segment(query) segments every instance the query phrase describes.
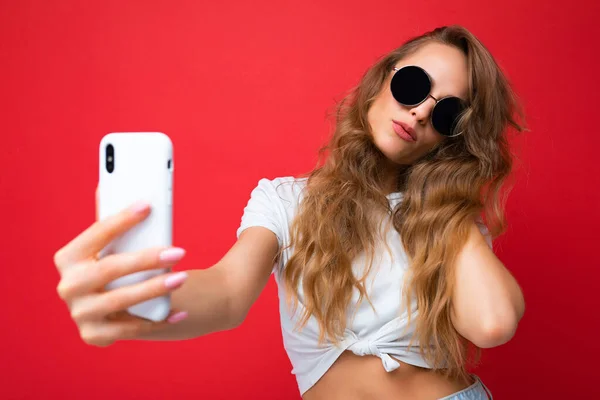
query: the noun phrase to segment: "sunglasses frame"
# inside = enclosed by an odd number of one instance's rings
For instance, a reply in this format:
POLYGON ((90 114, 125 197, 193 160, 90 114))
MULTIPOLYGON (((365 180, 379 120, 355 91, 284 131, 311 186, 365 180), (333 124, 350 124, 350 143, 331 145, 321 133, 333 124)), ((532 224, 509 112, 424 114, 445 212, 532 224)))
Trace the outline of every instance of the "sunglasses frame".
MULTIPOLYGON (((391 69, 395 72, 393 73, 392 80, 395 75, 397 71, 407 67, 411 67, 420 69, 427 77, 429 81, 430 85, 430 89, 426 96, 423 100, 418 103, 414 104, 407 104, 400 102, 393 96, 398 103, 408 107, 416 107, 428 100, 430 96, 435 102, 429 117, 432 127, 441 135, 445 137, 455 137, 459 136, 463 133, 462 131, 456 134, 452 135, 448 135, 440 133, 435 127, 433 123, 433 114, 436 106, 443 100, 449 98, 454 98, 459 99, 466 109, 465 101, 456 96, 447 96, 437 99, 431 95, 432 80, 430 76, 427 71, 420 67, 415 65, 408 65, 400 68, 394 67, 391 69)), ((390 91, 391 89, 391 79, 390 81, 390 91)))

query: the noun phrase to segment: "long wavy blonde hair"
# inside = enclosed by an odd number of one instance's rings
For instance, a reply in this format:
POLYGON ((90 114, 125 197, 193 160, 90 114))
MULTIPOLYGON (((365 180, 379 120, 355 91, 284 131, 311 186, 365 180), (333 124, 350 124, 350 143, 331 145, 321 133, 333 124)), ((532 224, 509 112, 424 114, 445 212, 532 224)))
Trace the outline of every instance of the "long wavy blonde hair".
POLYGON ((296 328, 302 328, 312 315, 320 326, 320 343, 327 337, 336 345, 342 339, 347 319, 346 312, 355 287, 359 293, 359 300, 369 299, 364 283, 373 262, 381 217, 388 215, 399 234, 410 264, 404 283, 404 298, 408 305, 415 298, 417 310, 414 339, 418 340, 421 354, 436 371, 455 377, 467 377, 466 367, 469 360, 469 344, 454 328, 451 321, 453 281, 453 261, 466 240, 474 217, 483 216, 493 238, 505 231, 503 187, 507 182, 513 163, 506 134, 509 126, 518 131, 523 131, 521 107, 506 78, 490 53, 474 35, 461 26, 440 27, 410 40, 377 61, 363 76, 360 82, 336 106, 335 131, 330 141, 319 150, 320 159, 325 153, 329 153, 324 163, 318 162, 314 170, 304 175, 307 185, 297 215, 292 224, 289 244, 279 251, 292 247, 294 251, 281 272, 290 307, 296 312, 299 299, 299 285, 302 281, 303 313, 296 328), (392 68, 397 62, 431 41, 457 47, 466 54, 469 80, 468 106, 457 127, 463 135, 445 139, 422 159, 407 167, 398 166, 397 188, 404 193, 402 201, 392 210, 384 186, 389 162, 381 151, 375 146, 367 114, 392 68), (352 261, 362 251, 367 255, 368 265, 364 276, 358 277, 353 273, 352 261))

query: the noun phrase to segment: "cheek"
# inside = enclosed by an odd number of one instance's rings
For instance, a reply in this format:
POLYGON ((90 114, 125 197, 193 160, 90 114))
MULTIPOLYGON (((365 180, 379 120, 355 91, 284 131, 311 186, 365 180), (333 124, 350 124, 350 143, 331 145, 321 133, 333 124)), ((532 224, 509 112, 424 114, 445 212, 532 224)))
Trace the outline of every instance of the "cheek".
POLYGON ((384 87, 377 97, 373 103, 371 108, 369 112, 369 121, 373 124, 380 124, 385 123, 386 120, 390 120, 395 112, 394 107, 399 107, 399 105, 396 101, 391 94, 390 90, 385 86, 384 87))
POLYGON ((424 136, 421 145, 423 146, 420 146, 424 153, 425 153, 431 150, 444 139, 441 135, 437 134, 432 128, 428 127, 426 134, 424 136))
POLYGON ((367 118, 370 125, 373 131, 377 131, 381 129, 382 124, 385 113, 384 105, 379 97, 372 105, 368 113, 367 118))
POLYGON ((390 120, 397 109, 401 108, 400 104, 396 101, 389 90, 385 90, 383 93, 383 96, 381 96, 381 108, 384 113, 389 116, 390 120))

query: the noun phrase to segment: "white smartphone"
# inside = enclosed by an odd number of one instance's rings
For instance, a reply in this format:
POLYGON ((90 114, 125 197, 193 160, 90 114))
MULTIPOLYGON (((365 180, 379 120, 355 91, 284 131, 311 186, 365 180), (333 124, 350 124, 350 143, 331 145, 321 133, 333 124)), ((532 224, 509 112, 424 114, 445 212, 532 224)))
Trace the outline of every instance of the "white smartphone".
MULTIPOLYGON (((100 253, 100 258, 113 253, 132 252, 156 246, 172 246, 172 196, 174 166, 172 142, 166 134, 159 132, 118 132, 105 135, 101 141, 99 151, 98 216, 101 220, 128 207, 137 201, 147 201, 151 206, 150 215, 143 221, 107 245, 100 253)), ((170 312, 170 293, 129 307, 127 311, 132 315, 156 322, 164 320, 170 312)), ((170 273, 170 267, 136 272, 119 278, 106 285, 106 291, 140 282, 161 274, 170 273)))

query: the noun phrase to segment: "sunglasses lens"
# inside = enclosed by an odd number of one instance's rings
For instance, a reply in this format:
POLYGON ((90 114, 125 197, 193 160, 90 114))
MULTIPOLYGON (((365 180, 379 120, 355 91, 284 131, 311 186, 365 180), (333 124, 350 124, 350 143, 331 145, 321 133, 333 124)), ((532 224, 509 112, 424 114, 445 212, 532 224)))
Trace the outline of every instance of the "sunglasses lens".
POLYGON ((427 74, 421 68, 414 66, 406 66, 395 72, 391 81, 391 91, 396 101, 404 105, 415 105, 420 103, 427 98, 431 88, 431 83, 427 74))
POLYGON ((449 97, 441 100, 436 104, 432 113, 432 125, 442 135, 450 136, 454 134, 454 130, 460 116, 464 109, 464 105, 460 99, 456 97, 449 97))

